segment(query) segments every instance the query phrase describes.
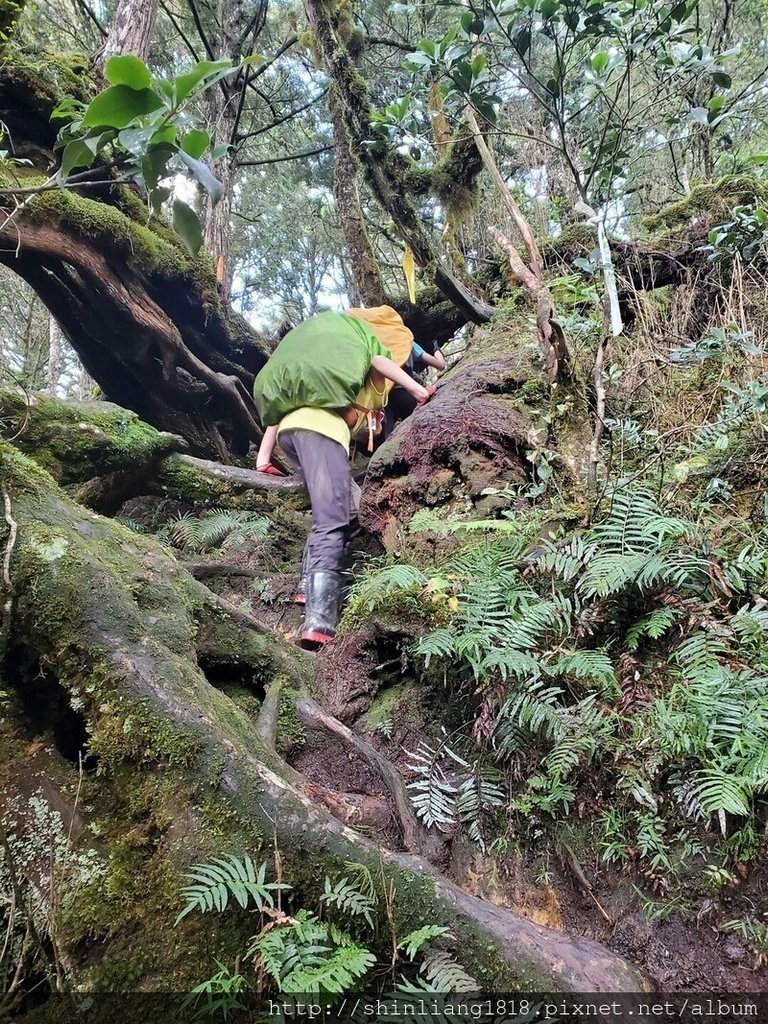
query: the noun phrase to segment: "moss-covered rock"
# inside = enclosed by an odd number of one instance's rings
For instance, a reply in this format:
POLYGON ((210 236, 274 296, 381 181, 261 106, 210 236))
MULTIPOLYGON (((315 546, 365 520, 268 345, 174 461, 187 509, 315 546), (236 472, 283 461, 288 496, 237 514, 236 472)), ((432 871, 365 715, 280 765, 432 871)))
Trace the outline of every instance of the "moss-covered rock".
POLYGON ((161 459, 179 447, 180 439, 161 432, 141 421, 135 413, 106 402, 80 402, 59 400, 42 393, 28 394, 5 387, 0 390, 0 421, 3 435, 13 437, 15 444, 51 473, 58 482, 64 485, 84 482, 95 476, 161 459))

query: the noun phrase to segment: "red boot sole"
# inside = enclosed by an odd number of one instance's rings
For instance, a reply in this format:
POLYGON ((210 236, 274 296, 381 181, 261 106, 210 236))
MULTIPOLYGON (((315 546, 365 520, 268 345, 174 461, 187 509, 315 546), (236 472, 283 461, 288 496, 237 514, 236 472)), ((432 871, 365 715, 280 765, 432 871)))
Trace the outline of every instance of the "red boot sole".
POLYGON ((295 595, 293 602, 298 605, 306 605, 306 595, 300 593, 295 595))
POLYGON ((300 635, 300 642, 310 644, 322 646, 328 643, 334 639, 333 635, 324 634, 318 631, 312 630, 302 631, 300 635))

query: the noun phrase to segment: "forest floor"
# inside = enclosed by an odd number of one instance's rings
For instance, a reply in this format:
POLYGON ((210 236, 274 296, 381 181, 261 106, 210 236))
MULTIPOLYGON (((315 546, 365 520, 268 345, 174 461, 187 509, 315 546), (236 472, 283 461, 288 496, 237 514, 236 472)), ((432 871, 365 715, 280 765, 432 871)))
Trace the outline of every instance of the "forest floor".
MULTIPOLYGON (((702 894, 701 880, 695 869, 672 898, 665 898, 666 883, 661 875, 651 880, 658 890, 651 899, 641 893, 649 888, 647 874, 602 863, 589 847, 589 825, 585 820, 583 832, 569 823, 565 837, 555 822, 540 822, 534 832, 503 853, 483 853, 458 834, 448 837, 440 866, 452 880, 471 893, 557 931, 594 939, 644 969, 664 991, 747 993, 768 990, 768 965, 723 924, 748 907, 765 906, 768 881, 765 865, 753 863, 742 879, 734 875, 734 887, 711 895, 702 894)), ((408 780, 409 752, 428 738, 443 709, 440 693, 416 680, 403 650, 404 635, 374 630, 350 630, 314 657, 323 704, 383 754, 408 780), (386 713, 387 732, 379 727, 386 713)), ((205 583, 233 604, 251 612, 286 640, 297 640, 304 610, 293 601, 299 573, 268 568, 279 564, 292 545, 273 547, 266 558, 260 541, 216 555, 222 572, 205 583), (228 575, 228 567, 258 569, 258 585, 249 577, 228 575)), ((361 826, 359 831, 391 850, 402 849, 400 832, 391 798, 380 774, 360 755, 327 734, 298 730, 282 753, 288 763, 314 783, 340 793, 372 798, 386 808, 379 821, 361 826)), ((235 700, 264 697, 249 690, 246 674, 226 671, 209 680, 235 700)), ((159 499, 141 498, 130 501, 120 514, 153 527, 159 499)), ((354 559, 358 567, 378 552, 376 542, 366 535, 357 542, 354 559)), ((163 516, 172 510, 163 505, 163 516)))

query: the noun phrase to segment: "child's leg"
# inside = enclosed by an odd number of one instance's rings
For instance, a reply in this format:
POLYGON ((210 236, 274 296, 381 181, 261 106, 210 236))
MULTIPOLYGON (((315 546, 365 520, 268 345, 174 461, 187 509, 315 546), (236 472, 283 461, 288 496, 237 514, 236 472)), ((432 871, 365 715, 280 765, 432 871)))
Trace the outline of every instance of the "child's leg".
POLYGON ((278 427, 276 425, 268 427, 264 430, 263 438, 259 447, 256 459, 256 465, 257 471, 270 464, 272 455, 276 441, 278 427))

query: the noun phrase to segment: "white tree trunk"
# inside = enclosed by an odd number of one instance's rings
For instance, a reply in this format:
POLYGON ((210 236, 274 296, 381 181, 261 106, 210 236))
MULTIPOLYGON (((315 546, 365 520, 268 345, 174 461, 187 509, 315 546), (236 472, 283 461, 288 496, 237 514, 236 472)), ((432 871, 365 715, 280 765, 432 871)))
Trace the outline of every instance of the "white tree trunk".
POLYGON ((52 396, 56 396, 61 375, 63 359, 63 348, 65 341, 62 331, 54 317, 49 316, 49 347, 47 392, 52 396))

